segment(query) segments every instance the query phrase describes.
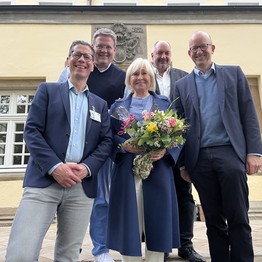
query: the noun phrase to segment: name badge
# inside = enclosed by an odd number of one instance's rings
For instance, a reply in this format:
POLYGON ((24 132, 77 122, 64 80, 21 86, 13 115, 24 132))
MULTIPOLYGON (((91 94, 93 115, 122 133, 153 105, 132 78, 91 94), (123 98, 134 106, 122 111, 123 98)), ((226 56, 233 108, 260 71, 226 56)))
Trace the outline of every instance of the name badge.
POLYGON ((100 113, 97 112, 93 110, 90 110, 90 118, 98 122, 101 122, 101 117, 100 113))

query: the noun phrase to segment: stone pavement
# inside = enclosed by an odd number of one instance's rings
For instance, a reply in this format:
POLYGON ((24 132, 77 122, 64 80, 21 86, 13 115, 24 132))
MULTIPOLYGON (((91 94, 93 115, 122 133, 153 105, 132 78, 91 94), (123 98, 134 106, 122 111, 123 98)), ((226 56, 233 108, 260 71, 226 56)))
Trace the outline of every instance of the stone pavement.
MULTIPOLYGON (((197 251, 202 255, 207 258, 207 262, 211 261, 210 259, 206 235, 205 223, 200 221, 196 221, 194 228, 194 246, 197 251)), ((55 223, 51 225, 51 226, 44 240, 39 261, 40 262, 49 262, 53 261, 53 252, 55 237, 56 227, 55 223)), ((262 220, 257 220, 253 219, 255 220, 251 220, 251 225, 253 232, 253 241, 255 256, 255 262, 262 262, 262 220)), ((0 262, 4 262, 5 255, 8 238, 9 237, 10 227, 0 227, 0 262)), ((79 260, 83 262, 89 262, 93 261, 93 257, 91 253, 92 243, 88 234, 87 233, 83 245, 83 250, 80 256, 79 260)), ((177 256, 177 250, 174 248, 173 252, 168 259, 167 262, 172 261, 185 261, 177 256)), ((121 257, 118 252, 110 251, 115 261, 121 261, 121 257)))

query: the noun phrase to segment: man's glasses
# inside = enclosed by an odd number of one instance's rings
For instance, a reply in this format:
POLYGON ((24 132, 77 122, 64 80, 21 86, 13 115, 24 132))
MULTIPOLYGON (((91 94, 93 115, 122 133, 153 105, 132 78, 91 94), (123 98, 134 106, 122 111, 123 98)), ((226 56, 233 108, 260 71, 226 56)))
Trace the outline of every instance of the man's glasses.
POLYGON ((99 50, 107 49, 105 50, 110 51, 113 49, 111 46, 105 45, 98 45, 95 47, 99 50))
POLYGON ((89 54, 84 54, 80 52, 73 51, 71 54, 73 58, 78 59, 80 59, 83 55, 84 60, 87 62, 93 61, 93 56, 89 54))
POLYGON ((193 53, 197 53, 198 50, 200 47, 201 51, 205 51, 209 48, 207 47, 213 45, 211 44, 201 44, 203 45, 195 46, 194 46, 188 49, 193 53))

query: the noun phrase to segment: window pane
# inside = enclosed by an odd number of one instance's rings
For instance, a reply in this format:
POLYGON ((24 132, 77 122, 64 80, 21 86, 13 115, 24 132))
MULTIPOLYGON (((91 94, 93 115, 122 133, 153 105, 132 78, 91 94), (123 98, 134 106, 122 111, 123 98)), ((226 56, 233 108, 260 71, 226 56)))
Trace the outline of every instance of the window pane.
POLYGON ((25 147, 25 153, 29 153, 29 152, 26 146, 25 147))
POLYGON ((24 123, 17 123, 16 126, 16 131, 24 131, 24 123))
POLYGON ((10 95, 3 95, 2 97, 1 95, 0 103, 3 104, 9 104, 10 102, 10 95))
POLYGON ((4 154, 5 152, 5 145, 4 144, 0 144, 0 154, 4 154))
POLYGON ((27 106, 22 105, 18 105, 17 108, 17 113, 25 113, 26 107, 27 106))
POLYGON ((21 145, 15 145, 14 148, 14 153, 22 153, 22 150, 23 146, 21 145))
POLYGON ((27 99, 27 96, 25 95, 18 95, 17 98, 17 104, 19 104, 26 103, 27 99))
POLYGON ((7 114, 9 111, 9 106, 7 105, 0 105, 0 114, 7 114))
POLYGON ((6 141, 6 134, 0 134, 0 143, 5 143, 6 141))
POLYGON ((7 123, 0 123, 0 132, 6 132, 7 130, 7 123))
POLYGON ((14 156, 13 159, 13 164, 16 165, 21 165, 22 163, 21 164, 22 157, 20 156, 14 156))
POLYGON ((29 156, 25 156, 24 159, 24 164, 28 164, 29 156))
POLYGON ((4 165, 4 156, 0 156, 0 165, 4 165))
POLYGON ((23 134, 15 134, 15 142, 23 142, 23 134))

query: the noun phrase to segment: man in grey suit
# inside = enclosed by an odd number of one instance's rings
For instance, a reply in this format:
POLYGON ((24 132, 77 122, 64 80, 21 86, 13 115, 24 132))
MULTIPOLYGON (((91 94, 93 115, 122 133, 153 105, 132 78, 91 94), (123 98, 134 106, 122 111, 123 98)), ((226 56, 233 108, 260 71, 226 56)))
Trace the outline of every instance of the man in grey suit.
POLYGON ((205 216, 210 253, 212 262, 254 262, 254 257, 251 234, 251 228, 249 224, 248 211, 249 206, 247 178, 246 174, 250 175, 258 172, 261 166, 262 146, 258 120, 247 80, 239 66, 220 66, 212 62, 212 57, 215 47, 208 33, 200 31, 193 34, 189 41, 189 47, 188 54, 195 64, 194 70, 184 78, 176 82, 175 91, 175 96, 180 98, 174 102, 179 115, 186 118, 190 126, 186 139, 183 156, 180 160, 179 164, 182 177, 187 181, 192 181, 198 192, 205 216))
MULTIPOLYGON (((178 250, 178 255, 183 258, 191 262, 202 262, 207 261, 201 256, 194 250, 192 241, 193 235, 193 229, 195 213, 195 203, 192 194, 192 188, 191 183, 187 182, 181 178, 179 169, 176 165, 173 169, 175 183, 177 195, 179 212, 180 228, 180 238, 181 246, 178 250)), ((155 73, 156 85, 156 93, 169 97, 172 101, 175 99, 174 88, 171 88, 177 80, 187 75, 187 72, 180 69, 170 67, 172 54, 170 45, 167 41, 161 40, 155 43, 151 54, 152 60, 153 69, 155 73)), ((166 253, 166 258, 168 255, 166 253)))

